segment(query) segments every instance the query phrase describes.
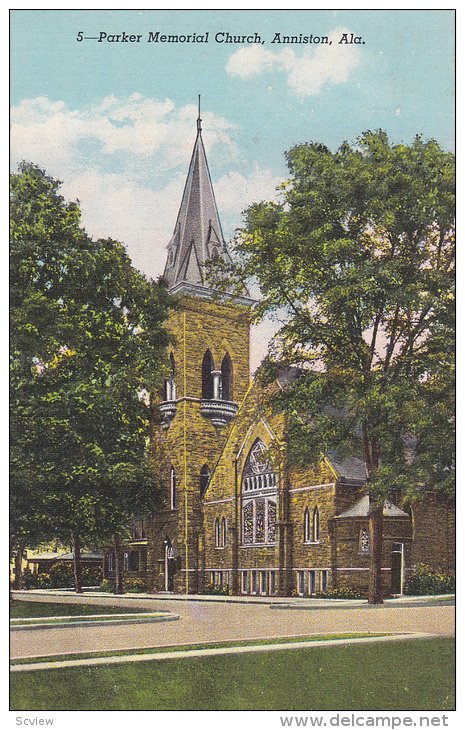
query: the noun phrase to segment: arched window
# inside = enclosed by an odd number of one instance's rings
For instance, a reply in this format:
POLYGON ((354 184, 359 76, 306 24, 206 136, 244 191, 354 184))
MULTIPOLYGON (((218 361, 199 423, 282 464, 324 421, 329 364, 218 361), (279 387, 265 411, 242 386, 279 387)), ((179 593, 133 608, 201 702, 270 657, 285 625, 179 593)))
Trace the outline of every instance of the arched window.
POLYGON ((277 500, 278 479, 270 460, 268 450, 261 439, 257 439, 254 443, 245 462, 242 479, 243 502, 242 507, 242 536, 243 544, 273 544, 276 538, 277 500))
POLYGON ((271 543, 275 542, 276 538, 276 502, 271 500, 267 500, 267 542, 271 543))
POLYGON ((220 533, 220 523, 219 518, 216 518, 215 521, 214 525, 215 543, 215 547, 220 547, 221 534, 220 533))
POLYGON ((313 511, 312 524, 312 542, 319 542, 320 538, 320 524, 319 511, 316 505, 313 511))
POLYGON ((223 517, 221 523, 221 547, 225 547, 227 543, 227 523, 226 518, 223 517))
POLYGON ((309 543, 307 542, 311 542, 311 537, 310 512, 308 506, 305 510, 304 517, 304 542, 309 543))
POLYGON ((214 391, 213 388, 213 377, 212 372, 214 369, 214 363, 212 355, 208 349, 203 358, 202 365, 202 399, 207 400, 212 400, 214 391))
POLYGON ((370 543, 369 532, 368 528, 363 528, 360 530, 359 541, 359 552, 362 554, 370 554, 370 543))
POLYGON ((171 467, 170 472, 170 504, 171 510, 175 510, 177 505, 176 503, 177 499, 176 488, 176 473, 174 467, 171 467))
POLYGON ((201 469, 200 474, 200 496, 203 497, 208 487, 210 479, 210 472, 209 468, 206 463, 201 469))
POLYGON ((223 359, 221 367, 221 384, 222 382, 221 394, 222 400, 231 401, 233 400, 233 393, 232 389, 233 383, 233 375, 232 362, 230 357, 228 353, 226 353, 223 359))
POLYGON ((176 382, 175 384, 176 368, 175 361, 173 353, 171 351, 170 356, 170 377, 165 380, 165 390, 164 397, 165 401, 172 401, 176 400, 176 382))

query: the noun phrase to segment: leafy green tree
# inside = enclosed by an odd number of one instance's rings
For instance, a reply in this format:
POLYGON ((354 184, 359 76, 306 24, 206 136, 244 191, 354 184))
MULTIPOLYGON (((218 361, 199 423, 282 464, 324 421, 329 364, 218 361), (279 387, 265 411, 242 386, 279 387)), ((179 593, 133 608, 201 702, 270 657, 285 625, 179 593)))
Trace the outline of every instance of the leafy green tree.
POLYGON ((316 142, 296 146, 286 154, 291 177, 283 185, 280 203, 263 202, 253 205, 245 212, 245 226, 238 234, 235 264, 216 271, 216 278, 234 279, 239 287, 246 282, 258 282, 262 295, 254 316, 276 316, 282 323, 261 374, 270 378, 282 363, 299 367, 300 376, 278 400, 290 412, 289 439, 293 459, 302 463, 335 449, 360 456, 365 461, 370 502, 371 560, 369 602, 382 602, 381 579, 382 515, 384 501, 403 495, 413 500, 431 489, 450 497, 453 492, 454 281, 454 157, 435 142, 416 137, 412 144, 392 145, 383 131, 364 133, 355 144, 344 143, 334 152, 316 142))
POLYGON ((153 509, 156 487, 153 473, 148 469, 146 456, 150 410, 141 394, 157 389, 163 376, 168 336, 163 326, 171 301, 163 284, 149 281, 133 268, 122 244, 110 239, 93 242, 81 227, 79 205, 66 202, 59 192, 60 184, 31 163, 23 163, 11 181, 11 316, 12 470, 12 541, 39 541, 56 537, 74 546, 76 590, 81 591, 80 545, 94 543, 100 535, 112 535, 128 523, 132 515, 153 509))

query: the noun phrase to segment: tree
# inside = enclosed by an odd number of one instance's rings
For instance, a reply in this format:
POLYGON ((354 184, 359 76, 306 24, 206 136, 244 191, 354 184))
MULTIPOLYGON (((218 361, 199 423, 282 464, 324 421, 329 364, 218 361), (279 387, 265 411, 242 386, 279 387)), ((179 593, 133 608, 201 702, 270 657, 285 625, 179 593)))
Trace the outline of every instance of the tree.
POLYGON ((355 144, 343 143, 335 153, 316 142, 297 146, 286 153, 291 178, 282 185, 282 199, 280 203, 263 202, 251 206, 245 213, 245 226, 237 235, 235 264, 216 271, 216 279, 233 278, 239 287, 250 279, 259 283, 262 295, 254 316, 275 315, 284 321, 275 339, 261 376, 272 377, 277 364, 296 365, 301 375, 278 401, 290 412, 289 441, 293 458, 301 462, 335 449, 359 454, 365 462, 370 503, 371 560, 369 602, 382 602, 381 577, 382 515, 385 500, 403 495, 411 499, 431 489, 449 496, 453 493, 454 273, 454 157, 435 142, 416 137, 411 145, 392 145, 383 131, 364 133, 355 144))
POLYGON ((146 459, 150 411, 141 395, 158 387, 165 371, 165 350, 169 339, 163 324, 171 301, 163 284, 149 281, 133 268, 122 244, 110 239, 93 242, 81 227, 79 207, 62 199, 58 183, 33 164, 23 163, 11 182, 11 301, 12 501, 14 540, 35 538, 35 542, 55 536, 74 545, 76 590, 81 591, 80 549, 83 542, 89 544, 105 534, 109 538, 127 524, 135 510, 153 510, 156 484, 146 459))

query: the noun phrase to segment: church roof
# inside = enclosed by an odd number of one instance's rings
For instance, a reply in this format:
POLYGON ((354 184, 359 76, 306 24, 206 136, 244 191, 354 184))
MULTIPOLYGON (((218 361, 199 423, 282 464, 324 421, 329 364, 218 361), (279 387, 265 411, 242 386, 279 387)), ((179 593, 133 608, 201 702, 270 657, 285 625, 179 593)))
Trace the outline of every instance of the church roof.
MULTIPOLYGON (((365 495, 350 508, 336 517, 340 518, 367 517, 369 516, 369 496, 365 495)), ((383 517, 409 517, 409 515, 391 502, 385 501, 383 509, 383 517)))
MULTIPOLYGON (((225 243, 220 221, 202 137, 200 113, 197 122, 197 134, 182 198, 173 234, 168 246, 168 256, 163 276, 171 293, 187 293, 207 297, 214 292, 206 278, 207 270, 206 265, 208 261, 220 257, 231 260, 225 243)), ((243 296, 233 297, 241 303, 248 304, 254 303, 247 292, 243 292, 243 296)))
POLYGON ((363 460, 355 456, 341 457, 334 452, 330 452, 326 455, 332 466, 344 482, 345 481, 351 481, 365 483, 367 479, 366 467, 363 460))

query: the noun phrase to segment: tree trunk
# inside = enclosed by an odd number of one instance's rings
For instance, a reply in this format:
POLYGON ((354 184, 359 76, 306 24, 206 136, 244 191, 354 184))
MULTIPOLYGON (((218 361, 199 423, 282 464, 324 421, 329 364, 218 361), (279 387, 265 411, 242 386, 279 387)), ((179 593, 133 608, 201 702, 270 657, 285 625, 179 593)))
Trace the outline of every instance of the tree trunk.
POLYGON ((122 554, 120 540, 119 536, 115 533, 113 537, 114 542, 115 564, 115 594, 124 594, 123 566, 122 565, 122 554))
POLYGON ((24 551, 24 545, 21 543, 19 543, 16 550, 14 558, 15 574, 14 584, 13 586, 15 590, 20 590, 22 587, 22 562, 24 551))
POLYGON ((81 542, 79 532, 73 531, 72 535, 74 556, 73 563, 74 570, 75 592, 78 593, 83 593, 82 584, 82 574, 81 551, 81 542))
POLYGON ((368 604, 383 604, 382 575, 381 571, 382 563, 383 531, 383 506, 372 504, 370 499, 369 533, 371 550, 370 569, 368 599, 368 604))

